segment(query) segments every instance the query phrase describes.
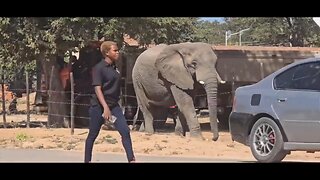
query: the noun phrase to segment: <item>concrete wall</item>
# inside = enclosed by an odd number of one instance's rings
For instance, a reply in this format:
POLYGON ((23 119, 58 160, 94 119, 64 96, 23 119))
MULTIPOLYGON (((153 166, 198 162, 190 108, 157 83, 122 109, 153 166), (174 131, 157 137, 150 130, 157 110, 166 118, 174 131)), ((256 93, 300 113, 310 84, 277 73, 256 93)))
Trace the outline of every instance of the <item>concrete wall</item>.
POLYGON ((216 53, 218 57, 217 69, 222 79, 226 81, 232 81, 233 76, 235 77, 235 81, 243 81, 256 82, 260 80, 264 77, 270 74, 286 65, 291 63, 297 60, 318 56, 320 52, 320 48, 311 48, 269 47, 228 47, 222 46, 224 47, 214 47, 216 53))

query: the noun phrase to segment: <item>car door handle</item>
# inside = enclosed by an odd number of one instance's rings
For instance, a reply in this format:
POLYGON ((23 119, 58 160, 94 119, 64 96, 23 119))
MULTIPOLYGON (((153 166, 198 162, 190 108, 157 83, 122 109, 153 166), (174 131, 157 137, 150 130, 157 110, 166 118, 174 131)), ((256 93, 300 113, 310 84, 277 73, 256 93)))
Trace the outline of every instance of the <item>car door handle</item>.
POLYGON ((286 98, 278 98, 277 101, 280 102, 284 102, 288 99, 286 98))

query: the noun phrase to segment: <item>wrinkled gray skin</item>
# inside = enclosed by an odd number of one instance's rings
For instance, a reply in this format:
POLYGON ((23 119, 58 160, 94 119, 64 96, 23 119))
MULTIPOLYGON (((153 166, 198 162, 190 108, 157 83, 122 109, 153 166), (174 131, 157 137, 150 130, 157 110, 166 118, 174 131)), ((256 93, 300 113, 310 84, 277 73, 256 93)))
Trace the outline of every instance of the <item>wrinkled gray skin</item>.
POLYGON ((134 88, 137 98, 138 105, 144 116, 144 128, 147 133, 154 133, 153 122, 158 120, 165 114, 168 107, 177 104, 179 111, 179 117, 180 123, 178 120, 175 130, 176 134, 184 135, 189 128, 191 138, 192 137, 204 139, 203 138, 197 117, 192 96, 195 80, 204 85, 207 95, 209 111, 211 129, 213 133, 213 140, 215 141, 219 138, 217 122, 217 112, 216 108, 217 102, 217 80, 222 80, 217 73, 216 68, 217 57, 210 44, 202 43, 181 43, 179 44, 165 45, 163 44, 156 46, 145 51, 138 57, 133 68, 132 76, 134 88))

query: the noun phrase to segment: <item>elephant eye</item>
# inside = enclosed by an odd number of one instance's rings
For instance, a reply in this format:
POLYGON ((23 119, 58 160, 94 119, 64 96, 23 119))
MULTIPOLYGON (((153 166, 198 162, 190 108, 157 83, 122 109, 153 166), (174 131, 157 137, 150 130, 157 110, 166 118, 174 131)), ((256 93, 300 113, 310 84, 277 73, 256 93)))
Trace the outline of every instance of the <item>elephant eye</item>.
POLYGON ((191 66, 195 68, 197 65, 197 63, 194 59, 191 64, 191 66))

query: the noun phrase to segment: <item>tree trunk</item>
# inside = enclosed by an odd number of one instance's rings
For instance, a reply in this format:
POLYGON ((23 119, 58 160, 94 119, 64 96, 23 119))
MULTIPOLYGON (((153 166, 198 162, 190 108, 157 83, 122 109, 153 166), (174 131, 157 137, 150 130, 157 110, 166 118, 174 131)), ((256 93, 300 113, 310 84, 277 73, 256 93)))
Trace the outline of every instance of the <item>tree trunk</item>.
POLYGON ((47 97, 46 91, 47 89, 48 88, 44 87, 42 82, 45 80, 43 74, 42 65, 41 61, 43 56, 40 54, 38 58, 36 60, 36 66, 37 72, 36 70, 37 76, 37 84, 36 88, 37 90, 35 98, 34 103, 36 106, 46 105, 46 100, 48 100, 44 97, 47 97))
POLYGON ((66 97, 62 84, 59 74, 60 69, 58 65, 54 56, 50 56, 52 57, 49 57, 49 61, 42 61, 43 68, 45 71, 47 84, 49 84, 48 89, 49 98, 48 99, 48 123, 49 127, 53 127, 60 128, 64 126, 64 119, 66 115, 67 117, 67 112, 68 106, 66 97), (50 69, 54 66, 53 71, 50 69), (51 71, 52 71, 52 76, 54 77, 50 77, 51 75, 51 71), (50 78, 52 82, 50 83, 50 78))

